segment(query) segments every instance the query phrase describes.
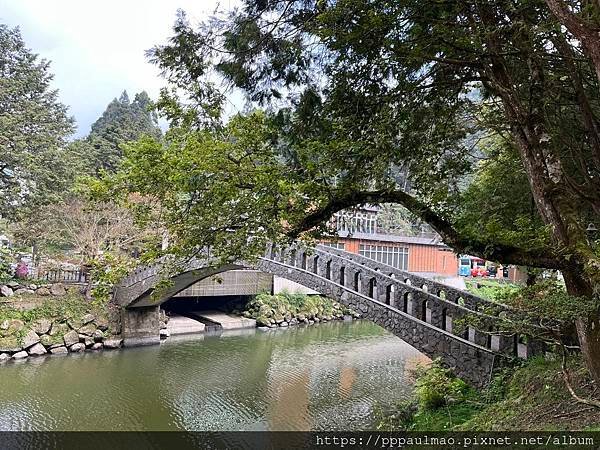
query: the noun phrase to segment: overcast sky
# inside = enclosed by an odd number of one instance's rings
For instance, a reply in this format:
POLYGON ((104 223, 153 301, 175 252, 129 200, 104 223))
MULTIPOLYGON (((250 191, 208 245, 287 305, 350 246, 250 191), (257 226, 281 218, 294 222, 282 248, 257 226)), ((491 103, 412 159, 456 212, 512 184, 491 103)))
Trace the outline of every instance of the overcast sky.
POLYGON ((126 89, 132 98, 134 93, 145 90, 155 99, 163 83, 156 68, 147 62, 144 55, 145 50, 164 42, 170 36, 177 8, 185 9, 192 21, 200 21, 211 13, 219 2, 221 8, 228 8, 236 4, 235 0, 119 0, 88 1, 74 0, 0 0, 0 22, 13 26, 19 26, 27 46, 42 57, 51 61, 51 72, 55 74, 54 87, 59 89, 61 102, 68 105, 77 122, 79 136, 87 134, 91 125, 103 111, 108 103, 126 89))

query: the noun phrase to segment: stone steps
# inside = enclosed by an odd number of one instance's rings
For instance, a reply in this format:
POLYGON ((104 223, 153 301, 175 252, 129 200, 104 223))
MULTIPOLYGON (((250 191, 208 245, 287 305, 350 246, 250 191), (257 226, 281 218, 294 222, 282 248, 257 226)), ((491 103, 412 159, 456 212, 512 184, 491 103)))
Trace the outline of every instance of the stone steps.
POLYGON ((190 315, 196 316, 200 319, 205 319, 209 321, 220 325, 223 330, 247 328, 256 328, 256 320, 239 316, 226 314, 220 311, 213 310, 211 311, 202 311, 190 312, 190 315))
POLYGON ((205 325, 199 321, 183 316, 174 314, 169 317, 167 325, 167 329, 171 335, 175 335, 197 333, 203 333, 205 330, 205 325))

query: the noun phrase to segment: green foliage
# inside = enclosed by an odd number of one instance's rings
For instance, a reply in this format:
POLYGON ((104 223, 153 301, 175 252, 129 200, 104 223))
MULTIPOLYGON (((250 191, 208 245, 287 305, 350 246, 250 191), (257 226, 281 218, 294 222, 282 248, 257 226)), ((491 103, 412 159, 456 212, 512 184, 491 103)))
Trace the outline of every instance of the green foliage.
POLYGON ((400 205, 394 204, 383 204, 377 216, 377 224, 378 230, 388 233, 397 233, 405 236, 418 235, 422 233, 433 233, 434 231, 428 225, 417 218, 408 210, 400 205))
POLYGON ((91 293, 94 300, 94 304, 98 306, 105 305, 110 301, 114 285, 124 278, 127 274, 135 265, 135 261, 122 255, 114 254, 110 252, 104 252, 103 254, 93 259, 91 265, 90 276, 94 284, 91 293))
MULTIPOLYGON (((591 408, 581 415, 581 405, 573 401, 564 384, 561 373, 561 361, 537 357, 505 368, 495 374, 489 386, 479 392, 469 388, 465 389, 435 363, 428 369, 420 369, 416 383, 422 386, 420 392, 416 390, 414 397, 399 404, 391 410, 377 410, 375 416, 377 429, 388 431, 453 431, 468 430, 472 431, 575 430, 594 428, 600 424, 600 411, 591 408), (443 397, 449 400, 443 404, 443 397)), ((579 354, 570 358, 568 362, 575 388, 581 395, 593 396, 594 386, 579 354)))
POLYGON ((423 368, 417 372, 417 380, 415 386, 415 392, 420 410, 434 410, 440 407, 459 402, 464 401, 467 396, 470 392, 470 387, 462 380, 454 376, 449 369, 442 367, 440 362, 436 360, 428 368, 423 368))
POLYGON ((530 317, 539 321, 545 320, 563 322, 571 322, 580 317, 585 317, 593 313, 600 305, 600 299, 591 297, 579 297, 568 294, 563 284, 555 280, 550 279, 539 282, 532 286, 525 287, 511 292, 505 292, 499 299, 516 310, 525 313, 530 317))
POLYGON ((466 281, 466 284, 468 291, 480 297, 494 301, 501 302, 505 300, 506 296, 520 289, 518 285, 506 283, 502 283, 495 281, 482 279, 480 280, 470 280, 466 281))
MULTIPOLYGON (((244 257, 252 258, 263 252, 267 241, 289 241, 285 233, 291 223, 296 223, 310 206, 308 202, 315 199, 314 184, 302 181, 282 163, 273 143, 273 127, 269 119, 260 111, 244 116, 234 116, 225 129, 218 133, 203 131, 180 133, 181 130, 171 130, 165 144, 146 137, 125 147, 125 157, 120 172, 101 183, 92 182, 92 190, 97 197, 112 198, 119 196, 126 198, 128 193, 135 193, 154 200, 161 219, 169 233, 170 243, 169 252, 187 254, 209 245, 215 254, 225 262, 244 257)), ((153 218, 152 210, 145 208, 134 208, 141 224, 150 225, 153 218)))
POLYGON ((65 296, 58 298, 45 298, 41 305, 32 309, 24 310, 13 308, 9 305, 0 304, 0 324, 6 320, 16 319, 21 320, 25 323, 27 330, 36 320, 43 319, 58 319, 62 320, 73 319, 79 319, 84 315, 92 311, 97 312, 90 303, 85 300, 81 294, 69 291, 65 296))
POLYGON ((77 140, 70 144, 71 151, 80 155, 85 164, 81 173, 93 175, 105 170, 111 172, 115 170, 119 164, 123 155, 123 145, 129 142, 134 141, 144 136, 149 136, 157 139, 161 137, 161 131, 157 123, 157 115, 152 110, 152 103, 146 91, 136 94, 134 100, 131 102, 125 90, 118 99, 116 98, 111 102, 98 120, 92 125, 90 134, 84 139, 77 140))
POLYGON ((439 360, 435 360, 430 366, 417 368, 416 374, 415 392, 411 398, 400 403, 391 410, 387 411, 377 410, 374 415, 377 430, 393 431, 404 430, 448 430, 469 420, 481 409, 480 395, 462 380, 456 377, 447 369, 441 366, 439 360))
MULTIPOLYGON (((545 2, 503 0, 483 3, 477 1, 424 3, 416 0, 254 2, 245 0, 243 6, 195 27, 180 12, 170 42, 149 52, 172 86, 160 101, 174 126, 163 144, 145 138, 130 147, 120 174, 108 184, 120 194, 138 193, 158 201, 174 244, 170 252, 191 255, 208 245, 223 262, 258 256, 268 240, 285 244, 302 233, 327 234, 326 221, 338 210, 363 204, 400 203, 433 227, 456 251, 513 264, 568 270, 570 286, 588 295, 600 285, 600 264, 583 232, 588 222, 599 223, 600 199, 598 192, 600 95, 598 73, 587 45, 579 46, 545 2), (222 101, 210 79, 216 72, 254 101, 264 102, 267 113, 255 111, 236 116, 223 127, 222 101), (194 107, 186 109, 177 91, 192 101, 194 107)), ((597 336, 588 336, 582 343, 595 342, 597 336)))
MULTIPOLYGON (((482 392, 482 407, 470 420, 454 429, 459 430, 482 431, 523 430, 579 430, 596 427, 600 424, 600 410, 591 407, 582 415, 581 404, 574 402, 565 386, 561 372, 561 361, 538 357, 523 362, 519 366, 505 370, 494 378, 489 388, 482 392)), ((575 355, 568 360, 574 389, 580 396, 593 397, 594 393, 589 374, 584 365, 580 355, 575 355)))
POLYGON ((11 251, 7 248, 0 246, 0 282, 7 281, 12 277, 12 271, 10 265, 13 261, 13 257, 11 251))
POLYGON ((43 319, 47 319, 57 323, 64 324, 64 329, 59 328, 54 335, 48 338, 48 343, 62 343, 62 338, 65 332, 69 329, 65 322, 69 321, 80 322, 84 315, 91 313, 97 318, 107 318, 107 310, 101 305, 90 303, 79 293, 77 288, 69 290, 65 296, 55 298, 51 297, 33 298, 27 300, 32 301, 37 300, 39 303, 34 308, 25 310, 13 307, 9 304, 0 304, 0 323, 16 319, 24 322, 24 327, 17 331, 9 329, 7 330, 0 330, 0 338, 9 343, 12 339, 16 344, 21 343, 26 334, 31 330, 36 321, 43 319))
POLYGON ((507 395, 509 387, 509 383, 515 372, 518 369, 520 364, 528 364, 524 361, 514 361, 511 365, 500 369, 496 371, 490 383, 481 393, 481 400, 488 405, 502 401, 507 395))
MULTIPOLYGON (((173 29, 174 37, 148 53, 172 85, 159 102, 180 136, 212 129, 215 141, 231 142, 229 130, 222 134, 222 98, 210 82, 215 73, 269 111, 272 139, 262 142, 264 152, 270 152, 269 163, 256 157, 257 165, 285 175, 286 183, 231 183, 219 178, 219 173, 231 179, 231 168, 219 172, 205 171, 228 192, 229 202, 246 204, 252 216, 268 208, 274 223, 287 222, 292 230, 306 230, 323 223, 337 210, 366 203, 399 202, 440 232, 458 251, 530 266, 564 263, 566 252, 552 244, 551 236, 566 245, 586 244, 581 225, 598 218, 598 188, 593 174, 599 170, 597 127, 591 126, 600 114, 598 83, 593 61, 576 45, 544 2, 506 1, 489 2, 483 9, 479 2, 433 2, 425 13, 419 0, 318 2, 313 0, 266 2, 244 1, 242 7, 213 17, 195 28, 180 11, 173 29), (298 210, 285 201, 290 191, 299 193, 298 210), (186 108, 175 92, 192 100, 193 108, 186 108), (308 212, 322 212, 310 221, 302 221, 308 212), (254 186, 255 196, 246 196, 247 185, 254 186), (491 36, 489 22, 498 23, 491 36), (489 58, 491 46, 499 59, 489 58), (552 217, 547 213, 555 208, 559 213, 552 217), (567 228, 568 240, 559 231, 567 228)), ((188 188, 181 194, 208 206, 196 212, 192 221, 213 209, 211 190, 188 188)), ((589 257, 578 250, 581 264, 589 257)), ((242 164, 239 171, 255 170, 242 164)), ((236 228, 232 219, 228 228, 236 228)))
POLYGON ((455 224, 466 235, 479 239, 484 239, 491 242, 499 242, 525 248, 547 248, 550 243, 550 232, 543 224, 535 206, 527 176, 517 149, 511 142, 499 136, 493 136, 482 141, 479 146, 485 157, 476 164, 472 180, 455 200, 458 213, 455 224))
POLYGON ((383 409, 377 404, 373 413, 373 420, 375 425, 375 429, 379 431, 392 431, 405 430, 411 427, 412 422, 418 410, 418 404, 415 398, 403 401, 395 405, 389 409, 383 409))
MULTIPOLYGON (((532 286, 495 289, 492 299, 504 306, 488 306, 480 312, 497 317, 495 324, 497 331, 506 335, 523 335, 558 345, 568 344, 572 343, 573 324, 576 319, 594 314, 600 307, 600 299, 595 297, 573 296, 567 293, 564 285, 556 280, 548 279, 537 283, 532 286), (505 312, 501 312, 506 305, 510 309, 505 312)), ((484 318, 473 315, 468 315, 464 318, 456 321, 457 331, 469 325, 486 333, 488 324, 484 318)))
POLYGON ((50 87, 53 76, 49 71, 49 62, 40 58, 26 47, 18 28, 12 29, 0 23, 0 187, 0 215, 12 218, 30 208, 51 202, 61 197, 69 188, 74 178, 75 157, 66 147, 66 138, 73 132, 73 121, 67 114, 67 107, 58 101, 58 92, 50 87))
POLYGON ((245 315, 256 319, 259 325, 269 325, 274 320, 280 320, 284 319, 288 321, 292 318, 305 318, 311 320, 316 317, 323 318, 338 318, 346 314, 352 314, 351 310, 328 298, 316 295, 309 295, 297 293, 283 292, 275 295, 265 294, 260 294, 254 297, 247 305, 245 315))

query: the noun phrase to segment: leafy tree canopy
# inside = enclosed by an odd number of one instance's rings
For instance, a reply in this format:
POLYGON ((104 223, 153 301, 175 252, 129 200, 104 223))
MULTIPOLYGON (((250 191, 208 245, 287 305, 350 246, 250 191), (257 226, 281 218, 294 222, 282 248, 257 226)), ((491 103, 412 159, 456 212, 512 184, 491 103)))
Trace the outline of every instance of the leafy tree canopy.
POLYGON ((563 265, 551 238, 559 233, 566 244, 579 240, 594 203, 594 142, 580 149, 583 166, 564 153, 576 147, 577 131, 583 134, 587 126, 576 98, 577 84, 567 76, 570 64, 577 62, 585 100, 595 113, 597 80, 581 46, 570 46, 568 55, 544 44, 566 38, 544 2, 524 2, 515 9, 511 4, 431 3, 428 9, 421 3, 405 0, 398 2, 375 1, 366 5, 363 1, 303 2, 248 3, 246 7, 194 29, 181 12, 175 26, 176 34, 168 45, 155 48, 150 54, 173 85, 187 93, 187 103, 174 98, 167 90, 158 104, 170 113, 180 136, 206 127, 217 131, 213 138, 220 139, 220 117, 196 105, 219 107, 222 96, 208 79, 214 69, 233 86, 242 89, 251 100, 268 104, 268 119, 278 132, 270 146, 274 157, 292 173, 320 195, 311 199, 310 215, 305 209, 304 219, 290 225, 292 236, 323 223, 334 211, 366 201, 399 203, 433 226, 451 246, 463 251, 506 262, 553 267, 563 265), (505 102, 523 113, 543 106, 545 113, 535 116, 544 126, 546 135, 538 136, 536 145, 545 145, 546 159, 526 162, 514 128, 528 121, 507 115, 505 102), (564 192, 569 204, 539 192, 547 184, 537 178, 551 177, 548 169, 560 164, 564 192), (495 73, 496 64, 491 56, 497 52, 504 69, 519 81, 505 101, 501 94, 506 88, 495 73), (524 59, 534 61, 545 74, 544 89, 553 89, 560 102, 547 102, 524 59), (476 195, 477 183, 491 194, 490 184, 514 193, 491 201, 483 194, 476 195), (565 227, 564 220, 551 214, 557 202, 575 221, 575 226, 565 227), (511 16, 499 21, 494 42, 488 40, 489 20, 507 13, 511 16), (411 190, 406 191, 397 174, 409 172, 411 190), (468 193, 464 192, 474 170, 488 170, 477 176, 468 193), (498 170, 510 159, 517 170, 498 170), (192 111, 204 120, 184 120, 192 111), (522 42, 521 29, 527 29, 529 42, 522 42), (518 210, 520 220, 505 220, 518 210), (482 152, 489 163, 478 165, 482 152), (496 210, 493 214, 484 213, 492 203, 496 210), (551 232, 544 232, 542 224, 550 224, 551 232), (500 147, 514 150, 496 152, 500 147))
MULTIPOLYGON (((319 0, 249 1, 194 28, 180 12, 170 42, 149 52, 174 88, 165 92, 159 103, 173 123, 169 155, 186 150, 191 162, 198 152, 208 160, 223 159, 223 166, 183 165, 167 179, 161 170, 148 166, 155 154, 162 158, 166 149, 142 141, 132 155, 144 148, 149 152, 137 162, 130 158, 124 173, 146 166, 145 186, 152 186, 151 194, 161 198, 172 179, 190 180, 190 169, 197 170, 201 184, 182 182, 179 201, 167 204, 173 236, 181 229, 181 248, 192 250, 201 243, 188 238, 192 229, 203 223, 201 236, 207 236, 211 226, 230 236, 219 241, 223 248, 241 249, 249 231, 235 222, 262 224, 252 231, 271 237, 294 237, 319 228, 335 211, 366 203, 398 203, 434 228, 455 250, 509 263, 562 269, 570 295, 589 297, 600 292, 600 260, 597 249, 585 232, 588 223, 600 223, 600 5, 596 2, 573 0, 466 1, 390 0, 319 0), (274 131, 258 137, 242 126, 245 119, 236 119, 231 128, 221 125, 222 94, 211 81, 217 72, 230 87, 242 90, 252 102, 265 106, 264 124, 274 131), (247 159, 231 151, 236 142, 243 142, 247 132, 256 139, 247 159), (485 198, 498 187, 511 193, 504 198, 485 198), (409 173, 411 190, 399 181, 398 173, 409 173), (227 194, 227 202, 219 202, 222 188, 227 194), (213 225, 199 218, 214 217, 213 225), (219 204, 222 214, 210 213, 219 204), (227 214, 233 206, 239 214, 227 214)), ((577 328, 581 345, 594 377, 600 380, 600 313, 578 319, 577 328)))
POLYGON ((60 197, 73 179, 76 160, 66 147, 66 138, 73 132, 73 119, 68 116, 67 107, 58 101, 58 91, 51 89, 50 84, 53 77, 49 70, 49 62, 40 58, 26 47, 19 31, 0 23, 0 216, 15 217, 27 207, 48 203, 60 197))

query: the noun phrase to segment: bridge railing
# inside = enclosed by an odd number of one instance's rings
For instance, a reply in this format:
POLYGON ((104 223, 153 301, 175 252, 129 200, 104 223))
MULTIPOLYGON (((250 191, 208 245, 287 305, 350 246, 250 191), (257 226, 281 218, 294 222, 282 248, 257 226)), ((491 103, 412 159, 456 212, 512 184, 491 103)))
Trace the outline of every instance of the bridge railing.
MULTIPOLYGON (((497 330, 498 318, 482 312, 482 305, 489 302, 465 292, 393 268, 361 256, 326 247, 308 248, 297 245, 284 248, 268 245, 264 254, 264 259, 282 264, 290 271, 296 270, 316 276, 319 280, 326 280, 333 285, 339 286, 392 308, 401 313, 409 315, 442 331, 466 340, 489 350, 513 356, 523 355, 528 356, 542 351, 538 343, 532 341, 520 342, 517 336, 505 336, 497 330), (477 315, 479 322, 477 328, 471 326, 463 327, 459 332, 456 322, 471 314, 477 315)), ((147 295, 162 276, 160 264, 149 267, 141 268, 130 275, 121 285, 121 292, 124 297, 147 295)), ((211 266, 210 258, 192 260, 186 271, 204 269, 211 266)), ((251 267, 253 266, 240 261, 240 266, 251 267)), ((202 271, 204 277, 211 271, 202 271)), ((215 267, 217 274, 220 269, 215 267)))
MULTIPOLYGON (((419 320, 425 321, 444 331, 449 331, 457 336, 468 340, 480 346, 512 356, 530 356, 543 352, 543 345, 538 341, 532 341, 523 336, 507 336, 497 330, 497 317, 480 312, 481 306, 490 302, 467 293, 438 283, 433 283, 443 286, 446 292, 455 294, 445 298, 436 295, 421 287, 413 285, 395 277, 393 272, 388 274, 387 270, 393 268, 361 256, 326 247, 319 247, 311 249, 296 246, 283 249, 271 245, 264 254, 266 258, 321 276, 343 286, 351 286, 353 290, 411 315, 419 320), (453 324, 471 314, 478 316, 478 329, 467 325, 458 333, 453 324), (469 300, 461 304, 462 294, 469 300)), ((419 277, 413 277, 421 280, 430 281, 419 277)))
POLYGON ((78 284, 84 284, 89 282, 90 273, 84 269, 50 269, 48 270, 35 270, 29 275, 35 279, 47 281, 51 283, 78 284))
POLYGON ((347 252, 344 250, 322 246, 318 246, 319 249, 328 253, 332 253, 349 260, 358 262, 362 264, 395 276, 400 281, 414 286, 439 297, 443 297, 451 301, 458 302, 459 298, 468 308, 476 311, 485 306, 493 306, 497 308, 510 309, 509 307, 477 296, 467 291, 452 287, 439 282, 410 273, 371 259, 358 254, 347 252))

